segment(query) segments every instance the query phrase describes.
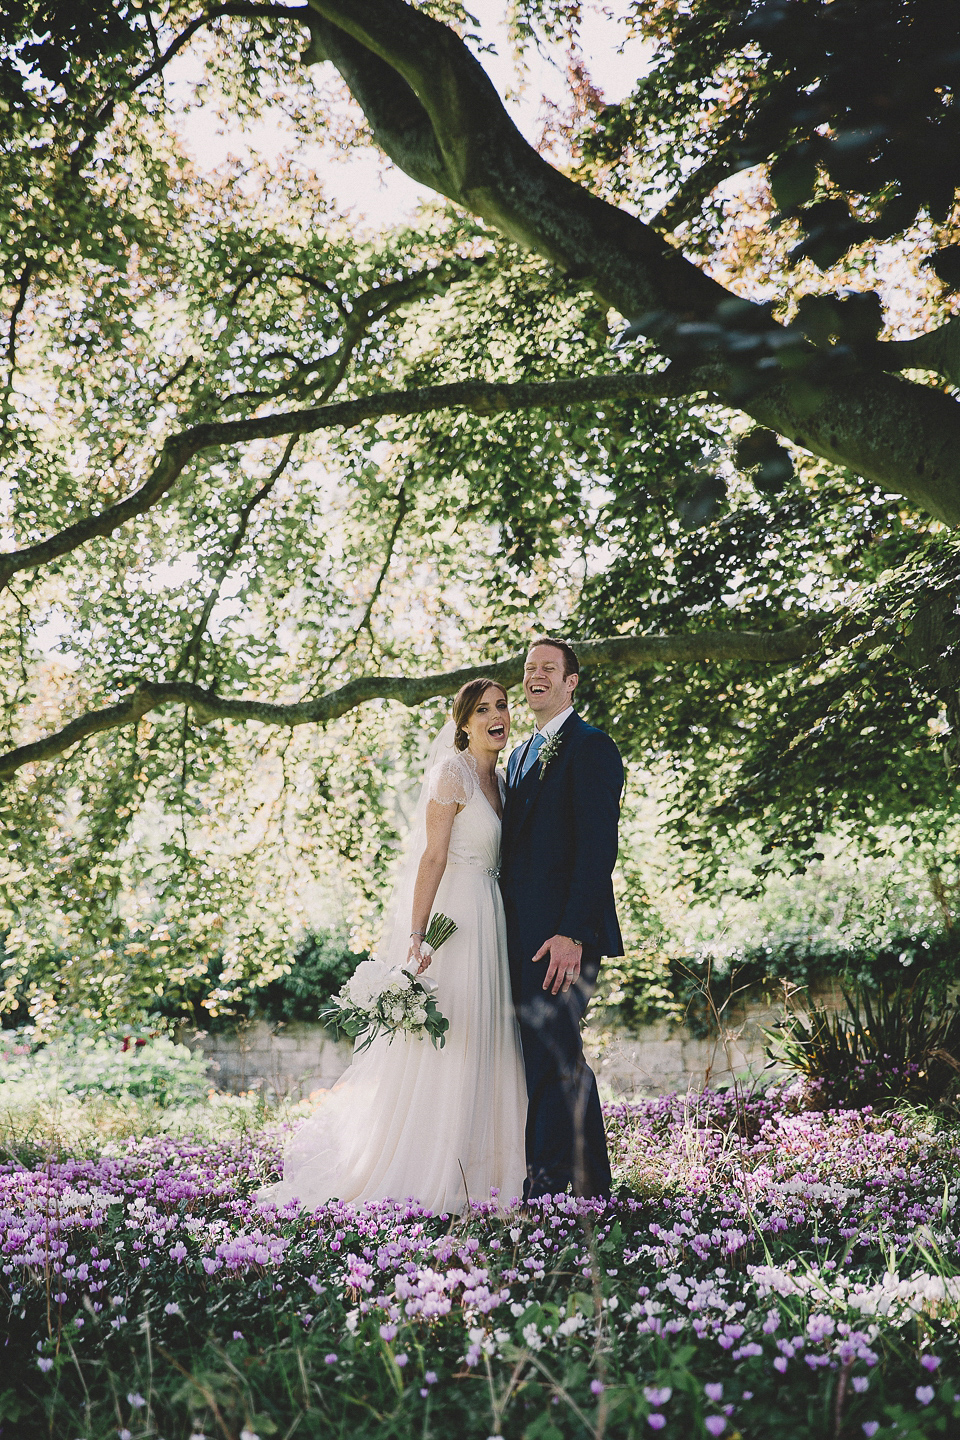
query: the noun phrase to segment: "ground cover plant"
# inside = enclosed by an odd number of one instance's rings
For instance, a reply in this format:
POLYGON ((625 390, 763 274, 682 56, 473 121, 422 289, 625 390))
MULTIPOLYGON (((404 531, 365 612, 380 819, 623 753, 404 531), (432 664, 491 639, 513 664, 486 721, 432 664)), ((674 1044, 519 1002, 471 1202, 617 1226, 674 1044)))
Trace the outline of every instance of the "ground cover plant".
POLYGON ((0 1410, 4 1436, 118 1437, 417 1436, 550 1440, 647 1435, 768 1437, 951 1435, 960 1424, 960 1228, 957 1182, 960 1136, 922 1112, 803 1111, 790 1091, 748 1097, 710 1091, 607 1108, 607 1121, 619 1189, 610 1205, 559 1198, 524 1213, 478 1202, 462 1217, 434 1216, 413 1203, 331 1204, 314 1215, 260 1207, 253 1192, 276 1171, 284 1130, 275 1123, 252 1135, 200 1140, 164 1135, 117 1138, 93 1152, 9 1155, 0 1174, 3 1297, 10 1321, 0 1410))

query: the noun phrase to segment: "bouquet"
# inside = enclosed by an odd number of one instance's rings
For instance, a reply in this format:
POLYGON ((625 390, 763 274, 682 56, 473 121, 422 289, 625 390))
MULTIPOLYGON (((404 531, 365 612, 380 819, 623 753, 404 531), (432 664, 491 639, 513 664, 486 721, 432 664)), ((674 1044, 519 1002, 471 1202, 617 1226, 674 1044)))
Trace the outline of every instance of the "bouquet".
MULTIPOLYGON (((442 1014, 433 997, 438 986, 428 977, 415 977, 405 966, 392 966, 375 957, 361 963, 330 1005, 320 1012, 318 1019, 337 1034, 358 1040, 357 1052, 364 1050, 380 1035, 386 1033, 392 1038, 399 1033, 429 1037, 436 1048, 443 1048, 449 1022, 442 1014)), ((456 931, 457 926, 445 916, 438 914, 432 918, 421 946, 423 954, 432 954, 456 931)))

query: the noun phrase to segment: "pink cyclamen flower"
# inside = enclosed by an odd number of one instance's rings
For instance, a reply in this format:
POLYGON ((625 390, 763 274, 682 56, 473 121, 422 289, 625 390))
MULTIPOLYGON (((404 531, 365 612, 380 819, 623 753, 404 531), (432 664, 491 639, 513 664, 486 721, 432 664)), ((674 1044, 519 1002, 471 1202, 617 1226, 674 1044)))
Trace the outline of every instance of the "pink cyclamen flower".
POLYGON ((928 1353, 920 1357, 920 1362, 922 1367, 931 1373, 935 1371, 941 1362, 939 1357, 928 1353))
POLYGON ((668 1403, 672 1395, 672 1389, 669 1387, 645 1387, 643 1391, 644 1396, 648 1402, 655 1407, 659 1407, 668 1403))
POLYGON ((718 1437, 721 1435, 726 1427, 727 1422, 725 1418, 721 1416, 709 1416, 704 1420, 705 1428, 711 1436, 718 1437))
POLYGON ((930 1404, 934 1397, 934 1389, 930 1386, 921 1386, 916 1388, 915 1395, 917 1400, 920 1404, 925 1406, 930 1404))
POLYGON ((661 1430, 666 1424, 666 1418, 662 1413, 654 1412, 647 1416, 648 1425, 655 1430, 661 1430))
POLYGON ((709 1400, 715 1403, 719 1402, 722 1398, 723 1394, 723 1384, 720 1382, 708 1383, 704 1385, 704 1392, 709 1400))
POLYGON ((788 1364, 787 1359, 783 1356, 777 1356, 772 1362, 775 1369, 782 1374, 786 1371, 788 1364))

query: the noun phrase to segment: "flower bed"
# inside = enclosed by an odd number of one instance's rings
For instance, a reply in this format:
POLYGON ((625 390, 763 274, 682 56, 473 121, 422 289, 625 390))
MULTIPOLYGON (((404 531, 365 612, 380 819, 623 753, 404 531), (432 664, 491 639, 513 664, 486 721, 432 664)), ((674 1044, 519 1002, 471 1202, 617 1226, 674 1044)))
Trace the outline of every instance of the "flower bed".
POLYGON ((205 1144, 158 1138, 114 1142, 101 1158, 4 1167, 0 1174, 3 1274, 13 1320, 0 1396, 3 1436, 101 1437, 392 1436, 526 1437, 540 1440, 661 1433, 681 1437, 947 1436, 960 1433, 960 1235, 957 1137, 900 1113, 791 1114, 776 1095, 746 1101, 711 1092, 610 1108, 606 1118, 620 1191, 610 1206, 561 1198, 527 1213, 477 1205, 464 1217, 431 1216, 415 1204, 329 1205, 314 1215, 260 1208, 251 1197, 277 1167, 281 1135, 205 1144))

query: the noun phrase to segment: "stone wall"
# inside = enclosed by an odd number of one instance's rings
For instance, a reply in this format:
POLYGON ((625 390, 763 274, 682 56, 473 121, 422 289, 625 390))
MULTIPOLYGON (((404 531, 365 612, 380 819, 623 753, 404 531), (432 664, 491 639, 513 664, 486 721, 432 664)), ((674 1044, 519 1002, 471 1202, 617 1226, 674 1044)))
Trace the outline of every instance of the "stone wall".
POLYGON ((236 1093, 263 1088, 278 1098, 302 1099, 312 1092, 332 1086, 350 1062, 353 1044, 332 1040, 324 1028, 317 1024, 292 1023, 275 1027, 257 1021, 231 1034, 183 1033, 179 1038, 193 1050, 199 1050, 209 1059, 211 1078, 217 1088, 236 1093))
MULTIPOLYGON (((596 1073, 604 1099, 624 1099, 729 1082, 735 1076, 758 1076, 767 1066, 762 1028, 772 1026, 782 1015, 782 1007, 754 1003, 724 1015, 720 1038, 697 1039, 685 1027, 672 1027, 666 1022, 640 1028, 636 1033, 596 1029, 588 1023, 584 1035, 585 1052, 596 1073)), ((259 1021, 232 1035, 183 1034, 184 1042, 209 1056, 212 1080, 218 1088, 235 1092, 264 1088, 276 1097, 299 1099, 333 1084, 350 1062, 351 1044, 331 1040, 320 1025, 295 1023, 273 1027, 259 1021)), ((824 991, 816 999, 833 1009, 840 996, 824 991)))

